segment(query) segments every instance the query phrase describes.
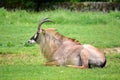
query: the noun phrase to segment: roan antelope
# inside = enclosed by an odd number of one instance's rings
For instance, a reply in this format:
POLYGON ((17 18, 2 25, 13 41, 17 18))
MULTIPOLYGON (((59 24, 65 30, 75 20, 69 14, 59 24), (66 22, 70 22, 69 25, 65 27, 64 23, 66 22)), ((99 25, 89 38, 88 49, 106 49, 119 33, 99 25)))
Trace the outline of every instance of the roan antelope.
POLYGON ((56 65, 59 66, 65 66, 77 68, 90 68, 91 66, 92 65, 96 67, 104 67, 106 63, 106 59, 103 53, 104 52, 102 52, 96 48, 92 46, 87 44, 88 45, 81 45, 78 41, 74 39, 68 38, 62 35, 57 32, 56 32, 54 28, 42 29, 41 26, 43 23, 48 22, 53 22, 47 18, 44 19, 42 19, 38 27, 36 34, 32 37, 31 38, 28 42, 31 44, 36 42, 36 43, 40 45, 40 48, 42 53, 47 60, 48 62, 45 63, 45 65, 50 66, 56 65))

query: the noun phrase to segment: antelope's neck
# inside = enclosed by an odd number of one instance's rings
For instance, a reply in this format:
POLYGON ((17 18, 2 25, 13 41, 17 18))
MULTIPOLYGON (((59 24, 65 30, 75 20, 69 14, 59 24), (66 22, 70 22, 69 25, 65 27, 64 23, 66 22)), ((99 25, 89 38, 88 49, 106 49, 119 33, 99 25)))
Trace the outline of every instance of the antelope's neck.
POLYGON ((44 56, 48 61, 53 60, 52 57, 53 55, 60 46, 62 43, 61 41, 57 39, 53 36, 49 34, 45 34, 45 36, 46 37, 42 38, 40 45, 41 51, 44 56))

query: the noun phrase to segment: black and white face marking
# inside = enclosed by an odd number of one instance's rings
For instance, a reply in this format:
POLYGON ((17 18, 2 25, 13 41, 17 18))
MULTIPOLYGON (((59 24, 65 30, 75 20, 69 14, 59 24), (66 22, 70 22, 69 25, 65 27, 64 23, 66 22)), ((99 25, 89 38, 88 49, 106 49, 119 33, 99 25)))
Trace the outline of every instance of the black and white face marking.
POLYGON ((28 43, 32 44, 36 43, 37 39, 38 39, 39 33, 37 33, 33 36, 32 36, 28 42, 28 43))

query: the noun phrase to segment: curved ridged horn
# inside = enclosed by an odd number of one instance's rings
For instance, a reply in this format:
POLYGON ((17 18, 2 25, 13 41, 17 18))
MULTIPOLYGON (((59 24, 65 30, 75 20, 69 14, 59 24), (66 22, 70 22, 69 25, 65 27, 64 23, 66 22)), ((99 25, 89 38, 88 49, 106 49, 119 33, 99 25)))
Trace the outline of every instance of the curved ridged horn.
POLYGON ((54 22, 48 19, 50 18, 45 18, 41 20, 38 26, 38 30, 40 30, 42 24, 46 22, 54 22))

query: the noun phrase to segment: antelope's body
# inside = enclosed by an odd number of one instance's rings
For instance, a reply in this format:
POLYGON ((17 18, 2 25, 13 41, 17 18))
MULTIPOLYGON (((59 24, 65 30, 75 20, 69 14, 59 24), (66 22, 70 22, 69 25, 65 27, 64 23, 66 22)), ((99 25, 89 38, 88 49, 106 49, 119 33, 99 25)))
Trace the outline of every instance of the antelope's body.
POLYGON ((104 55, 101 51, 94 47, 90 45, 81 45, 77 40, 65 37, 56 32, 54 28, 46 29, 46 30, 41 28, 41 25, 45 22, 52 22, 48 19, 46 18, 42 20, 38 27, 37 33, 29 40, 29 43, 31 43, 35 42, 39 44, 40 46, 40 50, 41 48, 42 53, 47 60, 48 62, 45 63, 45 65, 52 65, 65 66, 79 68, 89 68, 91 64, 92 65, 98 67, 104 67, 106 63, 106 59, 104 55))

